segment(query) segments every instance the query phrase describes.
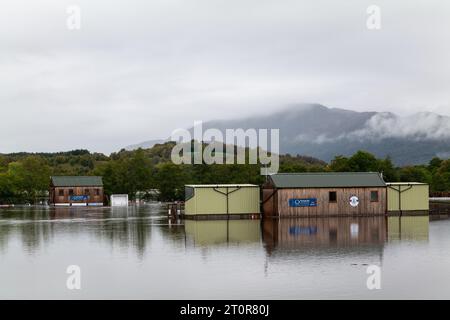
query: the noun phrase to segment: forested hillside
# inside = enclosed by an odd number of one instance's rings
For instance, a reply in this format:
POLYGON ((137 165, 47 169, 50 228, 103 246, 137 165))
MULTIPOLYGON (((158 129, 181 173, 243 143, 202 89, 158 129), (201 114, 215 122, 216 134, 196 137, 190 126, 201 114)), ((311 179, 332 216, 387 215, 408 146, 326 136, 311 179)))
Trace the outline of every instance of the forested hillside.
MULTIPOLYGON (((263 183, 265 178, 260 176, 260 164, 207 165, 203 164, 194 165, 188 164, 176 165, 171 162, 171 152, 175 142, 168 142, 163 144, 158 144, 149 149, 140 149, 133 151, 122 150, 109 156, 84 150, 54 153, 20 153, 0 155, 0 204, 15 203, 32 203, 44 196, 49 186, 49 176, 54 175, 99 175, 103 177, 106 194, 119 193, 128 193, 131 199, 135 198, 138 191, 144 193, 153 189, 159 189, 159 199, 164 201, 169 200, 184 199, 184 184, 252 183, 257 184, 263 183)), ((389 158, 379 159, 367 152, 359 151, 350 157, 336 156, 329 164, 311 157, 285 154, 280 156, 280 172, 335 171, 373 171, 382 172, 386 181, 413 181, 430 183, 432 191, 450 191, 450 160, 434 158, 427 165, 395 167, 389 158)))

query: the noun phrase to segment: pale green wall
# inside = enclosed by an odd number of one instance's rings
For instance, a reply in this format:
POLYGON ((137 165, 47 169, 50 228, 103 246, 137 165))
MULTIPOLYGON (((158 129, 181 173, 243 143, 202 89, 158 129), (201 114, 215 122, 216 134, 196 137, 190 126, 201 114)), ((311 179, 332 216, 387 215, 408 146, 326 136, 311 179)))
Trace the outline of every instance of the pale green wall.
POLYGON ((229 210, 231 214, 250 213, 260 213, 260 191, 259 187, 250 188, 246 187, 229 195, 229 210))
MULTIPOLYGON (((206 187, 195 188, 195 195, 185 203, 185 214, 189 215, 202 214, 200 215, 215 214, 227 214, 226 203, 226 196, 216 191, 212 188, 206 187)), ((244 187, 230 194, 229 195, 229 214, 245 214, 260 213, 260 195, 259 186, 253 187, 244 187)), ((226 193, 226 187, 217 188, 217 190, 226 193)), ((236 189, 231 187, 227 190, 230 192, 236 189)))
POLYGON ((394 217, 388 217, 388 241, 403 240, 412 240, 419 241, 428 240, 429 234, 429 216, 398 216, 394 217))
MULTIPOLYGON (((425 184, 424 185, 420 184, 421 185, 412 185, 411 189, 401 193, 401 210, 406 211, 414 211, 429 210, 429 186, 425 184)), ((397 192, 391 188, 405 190, 409 187, 406 185, 389 185, 387 191, 388 189, 388 211, 399 211, 399 196, 397 192)))
POLYGON ((193 197, 188 200, 185 201, 185 214, 191 214, 195 213, 196 207, 196 202, 195 197, 193 197))
POLYGON ((202 245, 219 244, 230 242, 259 242, 261 238, 260 227, 260 220, 234 219, 236 220, 186 220, 185 223, 186 236, 188 241, 192 241, 196 244, 202 245))

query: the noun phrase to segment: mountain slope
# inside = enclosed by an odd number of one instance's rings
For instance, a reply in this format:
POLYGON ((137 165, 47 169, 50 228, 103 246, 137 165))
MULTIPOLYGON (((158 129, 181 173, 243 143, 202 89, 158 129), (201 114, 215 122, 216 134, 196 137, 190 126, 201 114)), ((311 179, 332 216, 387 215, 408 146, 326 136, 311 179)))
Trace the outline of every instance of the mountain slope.
POLYGON ((269 115, 259 115, 254 117, 243 119, 210 121, 203 124, 203 130, 210 128, 217 128, 223 132, 227 129, 247 129, 251 128, 260 129, 280 129, 280 152, 285 153, 306 155, 329 161, 337 155, 350 155, 359 150, 366 150, 380 157, 390 156, 397 165, 420 164, 425 163, 435 156, 446 158, 450 156, 450 118, 432 113, 420 113, 405 117, 401 117, 392 113, 362 112, 331 108, 316 104, 299 104, 269 115))
POLYGON ((143 142, 138 144, 130 145, 125 147, 125 150, 130 151, 136 150, 140 148, 145 149, 149 149, 156 145, 157 144, 162 144, 168 141, 168 140, 157 139, 155 140, 151 140, 143 142))

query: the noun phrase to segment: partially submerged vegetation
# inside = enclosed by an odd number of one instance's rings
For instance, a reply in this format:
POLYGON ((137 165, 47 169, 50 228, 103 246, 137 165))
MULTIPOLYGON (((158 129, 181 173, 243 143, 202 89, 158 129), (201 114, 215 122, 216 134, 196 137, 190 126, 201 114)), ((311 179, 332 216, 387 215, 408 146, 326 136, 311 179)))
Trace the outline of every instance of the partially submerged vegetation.
MULTIPOLYGON (((135 199, 138 193, 148 198, 153 196, 152 190, 159 190, 158 200, 166 201, 184 199, 184 184, 254 183, 261 184, 266 179, 260 175, 260 164, 211 165, 201 164, 192 165, 188 164, 176 165, 171 162, 171 153, 174 143, 168 142, 163 144, 159 144, 150 149, 131 151, 122 150, 109 156, 84 150, 54 153, 20 153, 0 155, 0 204, 15 203, 34 203, 44 198, 49 185, 49 176, 54 175, 102 175, 106 194, 121 193, 129 194, 130 199, 135 199)), ((402 181, 413 181, 429 183, 432 192, 450 190, 450 161, 437 158, 432 159, 429 164, 416 166, 395 167, 389 158, 379 159, 366 151, 360 151, 350 157, 337 156, 329 164, 314 158, 297 155, 280 155, 280 172, 307 172, 334 171, 343 172, 372 171, 383 172, 384 178, 387 182, 402 181)))

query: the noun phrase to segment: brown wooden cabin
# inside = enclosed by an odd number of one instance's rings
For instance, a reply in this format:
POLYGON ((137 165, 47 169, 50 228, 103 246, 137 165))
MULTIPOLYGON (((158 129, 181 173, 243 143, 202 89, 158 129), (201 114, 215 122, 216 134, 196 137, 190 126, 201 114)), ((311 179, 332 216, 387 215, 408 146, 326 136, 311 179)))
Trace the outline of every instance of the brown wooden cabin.
POLYGON ((51 176, 50 193, 50 204, 57 206, 102 206, 104 202, 104 193, 102 177, 94 176, 51 176))
POLYGON ((269 176, 268 180, 262 187, 263 211, 265 217, 301 217, 371 215, 385 215, 387 210, 387 189, 386 184, 379 173, 372 172, 366 173, 353 172, 349 173, 282 173, 269 176))

